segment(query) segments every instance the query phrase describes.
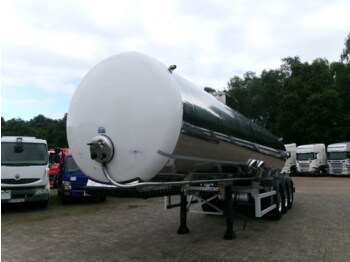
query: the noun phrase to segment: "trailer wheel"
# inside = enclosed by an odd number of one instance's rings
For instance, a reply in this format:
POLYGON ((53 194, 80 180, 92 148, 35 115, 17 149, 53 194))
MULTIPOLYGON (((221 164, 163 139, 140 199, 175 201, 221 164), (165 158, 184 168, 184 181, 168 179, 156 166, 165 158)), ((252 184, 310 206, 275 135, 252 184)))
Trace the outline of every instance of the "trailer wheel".
POLYGON ((288 210, 288 188, 287 190, 288 186, 287 183, 283 185, 282 183, 280 186, 282 201, 282 213, 285 214, 288 210))
POLYGON ((288 209, 291 209, 293 204, 294 199, 293 190, 293 184, 292 180, 291 180, 287 182, 287 189, 288 205, 288 209))
POLYGON ((274 204, 276 204, 276 208, 272 211, 270 213, 270 217, 275 220, 279 220, 282 216, 282 211, 283 207, 281 191, 281 187, 279 185, 275 188, 276 192, 276 195, 272 198, 274 198, 274 204))

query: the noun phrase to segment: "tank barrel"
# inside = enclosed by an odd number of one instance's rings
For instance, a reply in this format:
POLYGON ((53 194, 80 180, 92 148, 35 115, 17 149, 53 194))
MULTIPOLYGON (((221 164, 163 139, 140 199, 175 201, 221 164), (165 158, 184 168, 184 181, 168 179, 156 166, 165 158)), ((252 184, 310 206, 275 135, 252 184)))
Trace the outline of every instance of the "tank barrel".
MULTIPOLYGON (((255 160, 248 164, 255 168, 268 167, 282 169, 286 158, 284 145, 271 133, 234 110, 219 102, 212 96, 175 73, 175 65, 167 67, 156 59, 134 52, 127 52, 108 58, 92 68, 80 83, 71 101, 67 121, 67 135, 70 148, 78 165, 92 180, 121 186, 130 181, 151 182, 171 169, 172 175, 190 173, 212 173, 213 168, 224 168, 225 163, 235 163, 246 164, 249 159, 255 160)), ((220 177, 225 180, 230 177, 222 177, 222 171, 220 177)), ((185 184, 191 182, 181 181, 185 184)), ((217 179, 214 174, 213 179, 217 179)))

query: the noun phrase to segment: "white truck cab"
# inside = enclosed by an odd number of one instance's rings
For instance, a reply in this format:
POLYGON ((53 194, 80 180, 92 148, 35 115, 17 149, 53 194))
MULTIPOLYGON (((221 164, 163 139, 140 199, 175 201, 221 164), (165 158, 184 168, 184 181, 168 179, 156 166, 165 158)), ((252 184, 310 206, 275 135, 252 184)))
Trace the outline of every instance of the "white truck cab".
POLYGON ((285 165, 282 170, 282 173, 286 173, 292 175, 296 175, 297 170, 296 169, 296 148, 297 148, 295 143, 290 143, 292 144, 285 144, 286 152, 287 150, 290 154, 289 158, 286 160, 285 165))
POLYGON ((344 142, 342 143, 330 144, 327 148, 328 164, 329 170, 329 174, 336 175, 350 175, 350 142, 344 142))
POLYGON ((50 193, 50 186, 48 176, 48 150, 47 141, 33 137, 24 137, 8 136, 1 138, 1 197, 2 203, 14 203, 40 201, 39 202, 43 208, 47 206, 50 193))
POLYGON ((324 144, 311 144, 307 145, 302 145, 297 147, 296 158, 297 172, 300 174, 314 174, 323 175, 327 174, 327 161, 326 148, 324 144))

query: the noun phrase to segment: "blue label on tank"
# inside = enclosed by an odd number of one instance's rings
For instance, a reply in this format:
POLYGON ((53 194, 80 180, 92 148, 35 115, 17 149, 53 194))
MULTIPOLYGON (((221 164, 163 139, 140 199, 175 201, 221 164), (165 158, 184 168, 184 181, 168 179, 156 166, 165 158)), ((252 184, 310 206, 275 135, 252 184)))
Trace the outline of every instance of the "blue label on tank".
POLYGON ((106 133, 106 129, 103 127, 99 127, 98 129, 98 133, 101 134, 102 134, 106 133))

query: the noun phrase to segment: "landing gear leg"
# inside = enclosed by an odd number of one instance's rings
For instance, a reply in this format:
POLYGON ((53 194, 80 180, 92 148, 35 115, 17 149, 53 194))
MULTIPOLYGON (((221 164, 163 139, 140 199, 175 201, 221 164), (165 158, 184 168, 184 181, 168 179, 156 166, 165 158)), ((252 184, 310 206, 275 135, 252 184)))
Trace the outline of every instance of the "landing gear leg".
POLYGON ((177 232, 179 234, 185 234, 189 233, 189 229, 187 227, 187 197, 186 197, 184 192, 181 192, 180 199, 180 226, 177 232))
POLYGON ((233 209, 232 190, 232 185, 228 185, 230 186, 225 186, 225 191, 226 207, 225 211, 226 219, 226 231, 224 235, 224 239, 227 240, 231 240, 236 238, 236 236, 233 230, 233 209))

